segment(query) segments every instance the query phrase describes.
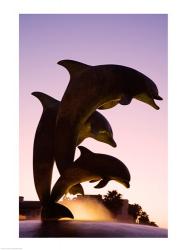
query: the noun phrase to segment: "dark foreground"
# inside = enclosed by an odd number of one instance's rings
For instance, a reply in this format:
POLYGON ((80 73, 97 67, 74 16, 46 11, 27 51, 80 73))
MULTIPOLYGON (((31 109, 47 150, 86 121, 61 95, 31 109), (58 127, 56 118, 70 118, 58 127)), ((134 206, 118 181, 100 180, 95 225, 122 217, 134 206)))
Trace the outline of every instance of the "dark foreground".
POLYGON ((109 222, 77 221, 73 220, 63 221, 54 221, 42 222, 38 220, 28 220, 26 221, 20 221, 19 226, 19 237, 30 238, 37 237, 35 238, 44 237, 42 238, 50 237, 48 238, 62 237, 97 238, 167 238, 168 234, 168 230, 156 227, 140 225, 131 224, 115 222, 109 222))

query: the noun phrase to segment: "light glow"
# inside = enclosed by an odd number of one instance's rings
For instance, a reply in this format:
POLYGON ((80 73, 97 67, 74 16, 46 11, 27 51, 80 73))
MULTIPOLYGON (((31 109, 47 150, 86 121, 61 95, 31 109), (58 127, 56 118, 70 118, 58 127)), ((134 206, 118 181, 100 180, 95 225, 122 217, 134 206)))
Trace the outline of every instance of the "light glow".
POLYGON ((62 204, 66 206, 70 209, 74 216, 74 220, 78 220, 99 221, 112 221, 113 219, 109 211, 104 206, 104 205, 95 199, 87 199, 83 200, 64 200, 60 202, 62 204))

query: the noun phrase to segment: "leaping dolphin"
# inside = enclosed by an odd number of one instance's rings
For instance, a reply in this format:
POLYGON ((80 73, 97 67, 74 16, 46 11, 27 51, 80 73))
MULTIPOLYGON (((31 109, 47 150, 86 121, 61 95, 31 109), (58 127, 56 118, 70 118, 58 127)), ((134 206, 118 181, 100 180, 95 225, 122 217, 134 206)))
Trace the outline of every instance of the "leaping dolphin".
POLYGON ((101 188, 105 186, 110 180, 114 180, 122 184, 127 188, 131 187, 129 183, 131 178, 129 171, 125 164, 118 159, 109 155, 103 154, 94 153, 86 148, 82 146, 78 146, 81 153, 80 157, 73 163, 71 167, 65 169, 62 175, 58 180, 54 186, 51 193, 50 202, 56 202, 65 194, 69 192, 69 189, 78 183, 95 180, 101 180, 94 188, 101 188))
POLYGON ((68 167, 73 163, 76 145, 78 136, 83 125, 90 115, 98 108, 102 109, 111 108, 117 104, 128 105, 133 98, 137 99, 150 105, 156 109, 159 109, 154 100, 162 100, 158 93, 158 90, 154 82, 149 78, 135 69, 119 65, 106 65, 92 66, 72 60, 62 60, 57 63, 66 68, 70 74, 70 81, 66 89, 61 101, 57 116, 57 120, 55 134, 55 158, 59 172, 63 175, 63 169, 68 167), (61 145, 66 145, 66 147, 62 147, 61 145))
MULTIPOLYGON (((52 97, 48 95, 41 92, 34 92, 31 94, 39 99, 43 107, 43 112, 37 128, 34 140, 33 161, 33 168, 35 187, 38 195, 41 202, 44 206, 48 203, 50 195, 52 174, 54 162, 54 135, 56 119, 57 114, 60 102, 52 97)), ((80 131, 77 144, 78 146, 86 137, 91 137, 95 139, 106 143, 116 148, 116 144, 113 138, 113 134, 112 129, 108 121, 103 115, 96 111, 92 114, 84 124, 80 131)), ((81 193, 82 195, 84 192, 82 186, 78 184, 70 190, 69 190, 71 194, 81 193)), ((63 144, 60 146, 65 147, 63 144)))

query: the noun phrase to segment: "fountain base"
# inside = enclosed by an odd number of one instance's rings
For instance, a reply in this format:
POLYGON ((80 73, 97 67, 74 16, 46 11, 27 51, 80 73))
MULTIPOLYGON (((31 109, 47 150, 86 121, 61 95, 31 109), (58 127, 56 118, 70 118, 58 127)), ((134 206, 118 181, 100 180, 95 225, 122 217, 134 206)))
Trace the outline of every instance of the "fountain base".
POLYGON ((168 230, 166 229, 155 227, 143 225, 131 224, 118 222, 88 221, 65 220, 61 221, 44 221, 44 222, 37 220, 28 220, 24 221, 20 221, 19 233, 19 237, 24 238, 32 238, 37 237, 48 238, 61 237, 86 238, 84 237, 91 238, 168 238, 168 230))

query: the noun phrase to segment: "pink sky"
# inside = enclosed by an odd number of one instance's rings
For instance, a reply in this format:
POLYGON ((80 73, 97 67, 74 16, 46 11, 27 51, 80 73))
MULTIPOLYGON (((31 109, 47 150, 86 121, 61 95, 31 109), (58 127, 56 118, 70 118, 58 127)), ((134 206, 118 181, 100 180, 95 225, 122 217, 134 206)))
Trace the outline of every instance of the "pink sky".
MULTIPOLYGON (((84 184, 86 193, 97 194, 106 194, 108 190, 116 189, 123 194, 123 198, 128 199, 130 203, 138 203, 149 215, 151 220, 163 227, 167 227, 167 109, 167 15, 107 15, 65 15, 20 15, 20 22, 20 195, 24 196, 26 200, 38 200, 34 186, 32 168, 32 151, 35 131, 42 112, 42 108, 38 100, 30 94, 34 91, 42 91, 60 100, 69 81, 69 75, 66 69, 56 64, 60 59, 74 59, 91 65, 108 64, 119 64, 135 68, 148 76, 157 84, 160 95, 165 99, 161 102, 157 102, 160 107, 159 112, 147 105, 135 100, 128 106, 119 105, 109 110, 101 111, 111 124, 114 134, 114 138, 117 143, 117 149, 105 144, 88 138, 81 144, 95 152, 113 155, 125 163, 131 172, 131 189, 126 189, 116 182, 109 183, 105 188, 98 190, 94 189, 92 184, 84 184)), ((58 178, 58 173, 55 167, 53 181, 58 178)), ((77 148, 76 157, 80 154, 77 148)))

